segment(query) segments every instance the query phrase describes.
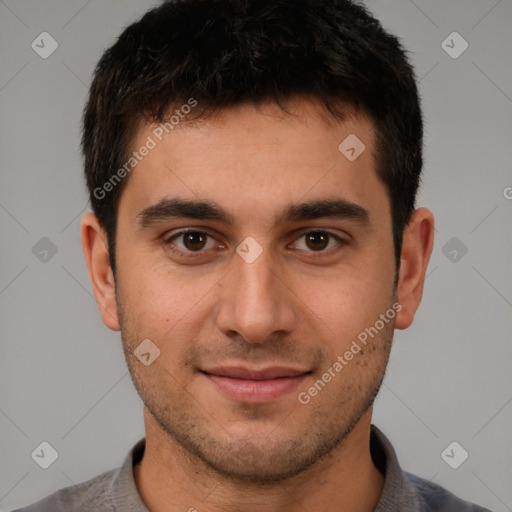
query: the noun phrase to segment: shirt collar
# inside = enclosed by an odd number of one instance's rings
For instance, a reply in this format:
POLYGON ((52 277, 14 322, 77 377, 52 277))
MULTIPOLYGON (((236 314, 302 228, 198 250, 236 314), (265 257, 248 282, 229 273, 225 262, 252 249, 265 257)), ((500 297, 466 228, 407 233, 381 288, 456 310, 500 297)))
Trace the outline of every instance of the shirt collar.
POLYGON ((395 450, 387 437, 375 425, 371 425, 370 440, 370 451, 374 463, 384 476, 384 485, 380 499, 374 512, 420 512, 420 503, 417 492, 404 471, 400 467, 395 450))
POLYGON ((149 512, 141 498, 136 486, 134 476, 134 465, 141 461, 144 454, 145 446, 145 437, 138 440, 126 456, 121 467, 117 469, 113 476, 109 491, 115 510, 130 512, 149 512))

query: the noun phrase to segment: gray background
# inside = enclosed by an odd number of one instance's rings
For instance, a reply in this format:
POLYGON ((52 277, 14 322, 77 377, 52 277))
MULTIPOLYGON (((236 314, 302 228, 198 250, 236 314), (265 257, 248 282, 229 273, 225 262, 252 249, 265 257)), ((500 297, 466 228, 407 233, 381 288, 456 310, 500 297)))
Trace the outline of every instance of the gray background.
MULTIPOLYGON (((120 336, 103 326, 94 300, 81 249, 79 234, 79 219, 88 208, 79 155, 80 119, 94 65, 123 29, 156 2, 110 0, 52 1, 6 0, 0 3, 1 67, 0 71, 1 147, 0 227, 2 240, 0 286, 1 329, 0 388, 0 509, 6 510, 32 502, 61 487, 77 483, 119 465, 132 444, 143 435, 142 404, 131 383, 121 349, 120 336), (32 460, 31 453, 44 440, 58 451, 58 459, 45 471, 32 460), (45 30, 60 45, 51 56, 43 60, 30 45, 45 30), (41 261, 35 246, 45 236, 58 250, 41 261)), ((418 72, 426 123, 426 155, 423 185, 417 205, 430 207, 436 217, 436 238, 422 305, 410 330, 397 332, 387 375, 375 408, 374 422, 393 440, 403 468, 450 488, 455 493, 498 512, 512 510, 512 379, 511 375, 512 281, 511 277, 512 245, 512 128, 512 5, 510 0, 372 0, 367 3, 387 28, 401 37, 418 72), (470 454, 458 470, 447 466, 440 453, 455 440, 470 454), (448 55, 440 44, 456 30, 470 45, 457 59, 448 55)), ((459 50, 461 41, 447 38, 453 52, 459 50)))

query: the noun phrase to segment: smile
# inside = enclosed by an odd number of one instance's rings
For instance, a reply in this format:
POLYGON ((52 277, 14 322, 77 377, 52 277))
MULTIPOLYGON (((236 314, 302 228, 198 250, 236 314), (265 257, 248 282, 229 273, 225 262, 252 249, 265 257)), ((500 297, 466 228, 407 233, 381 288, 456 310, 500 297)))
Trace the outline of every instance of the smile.
POLYGON ((273 401, 293 391, 311 372, 281 367, 271 367, 261 370, 251 370, 240 367, 218 368, 199 372, 204 376, 225 395, 234 400, 247 403, 259 404, 273 401))

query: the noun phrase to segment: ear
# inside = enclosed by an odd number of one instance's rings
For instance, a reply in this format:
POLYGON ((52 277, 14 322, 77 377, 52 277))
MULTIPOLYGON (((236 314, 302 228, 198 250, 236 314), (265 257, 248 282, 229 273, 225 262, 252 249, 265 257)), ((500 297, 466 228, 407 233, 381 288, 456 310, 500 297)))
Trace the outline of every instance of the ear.
POLYGON ((89 275, 95 296, 97 304, 101 314, 103 323, 112 330, 119 331, 120 327, 117 310, 115 284, 112 270, 110 265, 107 238, 105 231, 94 214, 90 212, 82 217, 81 226, 81 236, 82 246, 89 275))
POLYGON ((402 309, 397 313, 395 327, 399 329, 406 329, 412 324, 416 310, 419 306, 422 297, 425 277, 433 246, 434 234, 434 218, 432 212, 425 208, 419 208, 413 212, 412 217, 404 232, 399 273, 399 278, 397 286, 397 301, 402 305, 402 309))

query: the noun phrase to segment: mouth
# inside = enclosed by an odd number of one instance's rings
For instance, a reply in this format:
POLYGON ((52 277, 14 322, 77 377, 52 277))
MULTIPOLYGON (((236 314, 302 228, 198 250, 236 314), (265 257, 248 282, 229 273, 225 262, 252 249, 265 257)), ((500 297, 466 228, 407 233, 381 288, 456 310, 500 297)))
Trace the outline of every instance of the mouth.
POLYGON ((276 366, 255 369, 239 366, 234 367, 218 367, 200 371, 209 381, 226 396, 239 402, 258 404, 271 402, 291 392, 312 373, 311 371, 296 369, 290 367, 276 366))

